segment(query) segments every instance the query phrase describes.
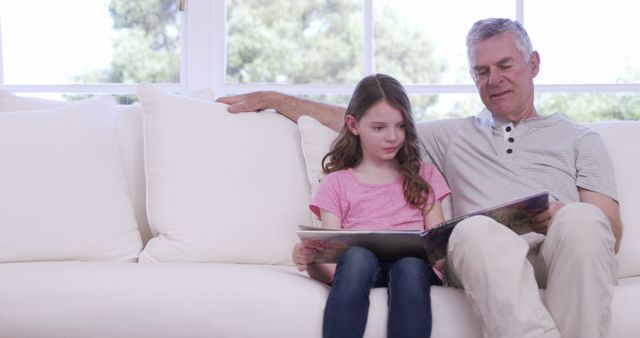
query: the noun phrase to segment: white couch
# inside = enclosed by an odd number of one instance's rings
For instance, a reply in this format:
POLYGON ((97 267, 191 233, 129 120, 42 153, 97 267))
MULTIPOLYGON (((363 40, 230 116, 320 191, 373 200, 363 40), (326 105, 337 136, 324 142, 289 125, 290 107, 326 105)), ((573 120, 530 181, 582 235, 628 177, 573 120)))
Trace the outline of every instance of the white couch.
MULTIPOLYGON (((0 321, 0 337, 321 337, 322 314, 329 287, 310 279, 290 265, 290 251, 297 239, 295 233, 298 224, 312 224, 313 220, 307 206, 320 167, 314 163, 327 146, 332 133, 309 119, 298 125, 271 111, 234 115, 224 112, 224 106, 204 99, 167 95, 148 85, 141 85, 138 92, 142 105, 118 106, 106 98, 71 104, 19 97, 0 90, 0 321), (114 130, 108 118, 114 113, 114 130)), ((640 337, 638 306, 640 299, 640 182, 635 173, 640 161, 634 140, 640 133, 639 122, 601 122, 588 124, 602 135, 610 151, 618 183, 621 212, 626 231, 618 258, 620 279, 612 303, 612 325, 609 338, 640 337)), ((433 337, 473 338, 482 336, 480 324, 461 290, 436 286, 433 290, 433 337)), ((373 289, 366 337, 384 337, 386 333, 386 289, 373 289)))

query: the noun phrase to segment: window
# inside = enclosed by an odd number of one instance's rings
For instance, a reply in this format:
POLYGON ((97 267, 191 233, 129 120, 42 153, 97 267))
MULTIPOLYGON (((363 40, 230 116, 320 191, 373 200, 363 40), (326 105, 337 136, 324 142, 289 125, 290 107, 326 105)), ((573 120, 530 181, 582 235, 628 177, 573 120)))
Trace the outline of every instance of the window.
POLYGON ((292 94, 344 104, 359 79, 366 74, 381 72, 395 76, 407 87, 418 119, 476 114, 482 107, 468 72, 464 38, 474 20, 487 17, 508 17, 523 22, 541 56, 541 71, 536 81, 537 90, 536 105, 543 114, 559 111, 577 121, 605 119, 640 119, 640 44, 617 42, 634 40, 634 15, 640 8, 634 1, 610 0, 604 6, 601 2, 534 0, 454 0, 439 2, 412 0, 185 0, 185 12, 178 11, 179 0, 130 1, 126 0, 0 0, 0 85, 11 91, 32 95, 63 95, 67 100, 98 93, 124 94, 127 103, 135 91, 135 84, 143 81, 157 83, 168 91, 185 93, 206 87, 213 88, 217 95, 229 95, 256 90, 275 89, 292 94))
POLYGON ((169 87, 180 88, 180 62, 179 17, 175 1, 81 0, 24 0, 18 1, 0 0, 2 39, 2 83, 19 91, 65 94, 67 98, 82 97, 68 94, 80 94, 100 92, 132 94, 133 84, 144 81, 170 84, 169 87))
POLYGON ((363 51, 362 47, 363 35, 363 2, 358 0, 326 1, 294 1, 280 0, 266 1, 228 0, 227 5, 227 47, 226 84, 255 83, 311 84, 351 84, 356 82, 362 77, 363 51))

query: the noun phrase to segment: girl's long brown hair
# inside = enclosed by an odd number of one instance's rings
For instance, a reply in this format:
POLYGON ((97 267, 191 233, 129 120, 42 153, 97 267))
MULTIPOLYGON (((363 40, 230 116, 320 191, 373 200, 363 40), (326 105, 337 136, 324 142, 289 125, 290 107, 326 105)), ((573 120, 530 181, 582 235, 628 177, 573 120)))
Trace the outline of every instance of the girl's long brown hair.
POLYGON ((345 113, 345 124, 334 142, 330 151, 322 160, 323 170, 326 174, 343 169, 356 167, 361 161, 363 157, 359 137, 353 134, 346 125, 346 116, 351 115, 358 122, 369 109, 379 102, 383 100, 403 114, 405 130, 405 141, 395 158, 399 165, 400 172, 404 177, 403 187, 405 200, 412 206, 421 209, 425 207, 428 197, 432 192, 430 185, 420 175, 421 157, 420 146, 413 118, 410 101, 403 87, 397 80, 390 76, 382 74, 375 74, 363 78, 356 87, 345 113))

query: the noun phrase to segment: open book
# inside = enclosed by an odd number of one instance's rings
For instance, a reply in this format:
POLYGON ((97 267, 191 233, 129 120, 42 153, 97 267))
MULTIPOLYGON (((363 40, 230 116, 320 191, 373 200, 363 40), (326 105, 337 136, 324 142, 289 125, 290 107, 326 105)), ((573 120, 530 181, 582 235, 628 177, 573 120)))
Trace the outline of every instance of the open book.
POLYGON ((317 227, 301 226, 297 233, 299 238, 304 242, 322 248, 322 255, 318 258, 317 263, 334 263, 349 246, 360 246, 369 249, 383 262, 391 262, 403 257, 415 257, 427 259, 430 264, 446 256, 446 250, 449 238, 454 227, 465 218, 478 215, 485 215, 508 227, 520 235, 532 231, 529 226, 532 217, 548 208, 549 193, 545 192, 532 195, 496 206, 447 220, 427 230, 364 230, 326 229, 317 227))

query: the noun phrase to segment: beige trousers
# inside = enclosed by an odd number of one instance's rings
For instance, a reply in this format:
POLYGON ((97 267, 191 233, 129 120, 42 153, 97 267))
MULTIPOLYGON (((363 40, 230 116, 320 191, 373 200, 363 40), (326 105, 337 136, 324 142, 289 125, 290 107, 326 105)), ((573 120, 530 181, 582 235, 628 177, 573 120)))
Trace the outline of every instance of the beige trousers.
POLYGON ((607 332, 610 320, 610 305, 614 286, 617 282, 617 268, 614 251, 615 239, 608 219, 598 207, 584 203, 573 203, 563 207, 554 215, 546 237, 536 234, 530 234, 520 237, 504 226, 485 216, 475 216, 460 222, 452 233, 448 246, 446 277, 451 286, 463 287, 483 325, 484 336, 488 338, 528 338, 551 337, 578 338, 603 337, 607 332), (539 288, 546 288, 544 296, 540 297, 539 288))

